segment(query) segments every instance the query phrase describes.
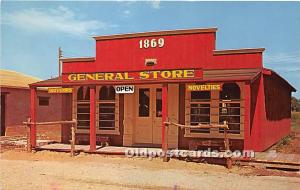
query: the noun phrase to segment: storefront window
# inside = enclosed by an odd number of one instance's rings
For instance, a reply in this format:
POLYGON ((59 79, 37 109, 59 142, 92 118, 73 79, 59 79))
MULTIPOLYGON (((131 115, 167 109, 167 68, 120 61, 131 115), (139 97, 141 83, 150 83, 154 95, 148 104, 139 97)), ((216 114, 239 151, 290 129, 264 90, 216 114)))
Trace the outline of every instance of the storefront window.
POLYGON ((80 87, 77 91, 77 123, 77 128, 80 129, 89 129, 90 125, 90 100, 89 102, 90 96, 90 88, 88 87, 80 87))
POLYGON ((139 90, 139 117, 149 117, 150 103, 150 89, 148 88, 142 88, 140 89, 139 90))
MULTIPOLYGON (((219 121, 221 125, 225 121, 227 121, 229 126, 229 130, 228 131, 229 133, 238 134, 240 133, 240 89, 238 85, 234 83, 225 83, 222 87, 222 91, 220 92, 219 113, 219 121)), ((220 133, 225 131, 223 129, 219 129, 220 133)))
POLYGON ((100 88, 99 95, 99 129, 102 130, 114 130, 115 128, 115 103, 116 105, 115 98, 116 94, 115 93, 115 89, 111 86, 103 86, 100 88))
MULTIPOLYGON (((192 91, 191 94, 190 113, 190 123, 191 125, 206 124, 210 124, 210 92, 208 91, 192 91)), ((191 132, 204 133, 208 133, 211 131, 208 129, 191 129, 191 132)))

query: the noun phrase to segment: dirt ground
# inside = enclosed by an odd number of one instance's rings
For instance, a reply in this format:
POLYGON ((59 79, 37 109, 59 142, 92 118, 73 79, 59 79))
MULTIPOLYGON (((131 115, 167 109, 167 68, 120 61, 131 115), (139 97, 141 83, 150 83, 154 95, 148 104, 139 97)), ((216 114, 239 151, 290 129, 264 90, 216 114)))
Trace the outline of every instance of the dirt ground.
MULTIPOLYGON (((245 190, 250 189, 273 189, 277 190, 286 189, 291 190, 300 188, 300 172, 293 172, 247 167, 239 167, 235 166, 230 171, 223 166, 208 164, 188 162, 172 159, 168 162, 163 162, 158 158, 150 160, 146 158, 129 158, 122 156, 114 156, 94 155, 82 153, 75 157, 70 157, 69 153, 63 153, 44 151, 33 153, 26 153, 24 143, 25 145, 24 137, 1 137, 0 159, 0 190, 12 190, 17 189, 21 190, 34 189, 53 190, 116 189, 199 189, 204 190, 208 189, 229 190, 241 189, 245 190)), ((293 113, 292 128, 291 135, 285 138, 271 149, 285 153, 300 154, 300 113, 293 113)), ((38 143, 46 143, 42 141, 38 143)))
POLYGON ((284 153, 293 154, 300 154, 300 112, 292 112, 292 119, 291 132, 289 136, 284 138, 278 143, 272 148, 277 150, 276 151, 284 153))
POLYGON ((118 156, 114 156, 94 155, 82 153, 77 156, 72 158, 68 153, 63 153, 44 151, 33 153, 29 153, 19 150, 9 150, 1 153, 1 180, 0 178, 1 189, 9 190, 12 189, 43 189, 47 190, 76 189, 205 189, 246 189, 299 189, 300 185, 300 173, 296 173, 259 169, 255 169, 247 167, 235 167, 229 170, 222 166, 181 161, 172 159, 168 162, 163 162, 158 158, 150 160, 146 158, 130 158, 118 156))

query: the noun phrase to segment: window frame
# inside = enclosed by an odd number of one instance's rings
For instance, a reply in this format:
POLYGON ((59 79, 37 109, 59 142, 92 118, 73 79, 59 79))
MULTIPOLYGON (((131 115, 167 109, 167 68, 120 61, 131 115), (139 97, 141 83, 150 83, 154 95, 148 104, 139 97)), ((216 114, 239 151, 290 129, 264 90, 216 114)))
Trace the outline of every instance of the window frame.
MULTIPOLYGON (((193 115, 200 117, 202 116, 207 117, 208 117, 209 121, 210 122, 193 122, 193 123, 197 123, 206 124, 212 122, 210 121, 211 113, 211 92, 209 91, 203 91, 202 92, 209 92, 209 99, 193 99, 198 101, 192 101, 192 92, 196 92, 198 91, 191 91, 190 92, 190 106, 189 104, 190 109, 190 125, 192 125, 192 114, 193 115), (209 111, 209 113, 205 114, 201 114, 200 110, 203 109, 208 109, 209 111), (191 113, 192 111, 192 109, 198 109, 200 112, 200 113, 199 114, 195 114, 191 113), (205 107, 199 106, 195 107, 192 105, 205 105, 205 107)), ((210 133, 210 129, 190 129, 190 133, 201 133, 208 134, 210 133)), ((200 92, 200 91, 197 92, 200 92)))
POLYGON ((96 86, 96 106, 96 133, 99 134, 107 134, 120 135, 119 123, 120 109, 119 94, 116 93, 115 96, 115 100, 113 101, 112 100, 106 101, 107 100, 103 101, 99 100, 99 96, 100 90, 102 86, 108 86, 106 87, 112 86, 114 89, 114 86, 112 85, 104 85, 100 86, 96 86), (115 126, 114 130, 110 130, 100 129, 99 126, 99 113, 100 103, 104 103, 103 102, 114 102, 115 104, 115 126))
POLYGON ((38 96, 38 105, 44 107, 49 107, 50 105, 50 97, 46 96, 38 96), (46 100, 47 102, 48 103, 44 105, 39 103, 42 101, 43 101, 46 100))
MULTIPOLYGON (((96 134, 105 134, 120 135, 119 124, 119 115, 120 117, 119 110, 120 104, 119 100, 119 96, 120 95, 116 94, 115 99, 115 129, 113 130, 100 130, 99 127, 99 91, 102 86, 96 86, 95 99, 95 120, 96 134)), ((77 120, 77 104, 78 106, 77 95, 78 89, 83 86, 75 86, 72 95, 72 102, 73 114, 73 118, 77 120)), ((85 134, 89 134, 90 132, 90 128, 84 129, 82 129, 76 128, 76 133, 85 134)), ((83 100, 85 101, 81 101, 80 103, 90 104, 90 100, 83 100)))
MULTIPOLYGON (((236 83, 240 88, 241 95, 240 100, 240 134, 228 133, 228 137, 231 139, 244 139, 244 131, 245 111, 244 88, 245 82, 236 82, 236 83)), ((211 91, 210 110, 210 119, 211 123, 218 124, 219 124, 219 105, 220 101, 219 96, 220 91, 214 91, 214 96, 212 93, 213 91, 211 91)), ((219 129, 214 129, 210 130, 210 133, 194 133, 188 128, 186 128, 185 131, 184 137, 191 138, 224 138, 224 134, 223 132, 219 132, 219 129)), ((186 83, 185 86, 185 125, 190 125, 190 111, 191 95, 191 91, 187 91, 187 85, 192 85, 196 83, 186 83)), ((223 85, 225 83, 221 83, 221 82, 217 84, 219 84, 223 85)))
MULTIPOLYGON (((75 88, 74 86, 73 94, 72 99, 73 97, 73 118, 75 118, 78 123, 78 104, 86 104, 90 106, 90 100, 77 100, 78 90, 82 87, 83 87, 84 90, 84 86, 77 86, 75 88)), ((78 128, 77 124, 76 127, 76 133, 89 133, 90 131, 90 126, 89 126, 86 128, 78 128)), ((86 87, 86 90, 88 90, 88 87, 86 87)), ((90 119, 87 120, 90 121, 90 119)), ((84 92, 83 93, 84 95, 84 92)))
MULTIPOLYGON (((234 123, 230 122, 230 118, 228 122, 229 128, 227 131, 228 134, 239 134, 241 133, 241 122, 242 124, 241 115, 242 117, 241 108, 241 100, 242 92, 240 87, 237 83, 229 82, 227 83, 223 83, 222 88, 224 91, 224 85, 228 85, 232 84, 236 87, 239 88, 239 95, 238 99, 236 96, 238 95, 234 94, 234 97, 235 98, 229 99, 225 98, 221 99, 222 94, 221 93, 220 91, 219 96, 219 123, 222 124, 223 122, 221 119, 221 117, 229 117, 233 118, 235 117, 239 117, 239 121, 238 123, 234 123), (237 109, 239 110, 239 114, 238 115, 230 114, 222 114, 220 110, 222 109, 223 108, 227 109, 227 111, 231 109, 237 109), (239 128, 238 133, 235 132, 235 130, 230 129, 230 125, 239 125, 239 128), (238 107, 234 107, 228 106, 223 107, 223 104, 229 104, 227 105, 235 104, 239 104, 239 106, 238 107)), ((219 129, 219 133, 224 133, 224 131, 223 129, 219 129)))

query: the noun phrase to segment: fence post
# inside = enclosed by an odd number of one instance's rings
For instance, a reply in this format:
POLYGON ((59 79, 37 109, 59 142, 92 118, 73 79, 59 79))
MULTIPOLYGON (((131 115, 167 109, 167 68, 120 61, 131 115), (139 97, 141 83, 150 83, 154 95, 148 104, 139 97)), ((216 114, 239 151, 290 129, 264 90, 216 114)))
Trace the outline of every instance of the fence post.
POLYGON ((27 120, 26 128, 27 142, 27 152, 31 152, 32 151, 31 142, 31 134, 30 136, 31 132, 30 134, 31 128, 31 123, 30 125, 31 120, 30 116, 27 120))
POLYGON ((163 161, 166 162, 168 162, 170 160, 170 156, 169 158, 167 154, 168 152, 168 138, 169 124, 168 124, 164 122, 165 130, 165 146, 163 146, 163 149, 162 149, 164 153, 163 161))
POLYGON ((73 123, 71 126, 71 156, 74 157, 75 155, 75 125, 77 124, 73 123))
MULTIPOLYGON (((228 138, 227 133, 228 125, 227 121, 224 121, 224 127, 225 125, 224 130, 224 140, 225 148, 226 150, 224 151, 230 151, 229 139, 228 138)), ((226 157, 226 164, 228 169, 231 169, 232 167, 232 158, 230 157, 226 157)))

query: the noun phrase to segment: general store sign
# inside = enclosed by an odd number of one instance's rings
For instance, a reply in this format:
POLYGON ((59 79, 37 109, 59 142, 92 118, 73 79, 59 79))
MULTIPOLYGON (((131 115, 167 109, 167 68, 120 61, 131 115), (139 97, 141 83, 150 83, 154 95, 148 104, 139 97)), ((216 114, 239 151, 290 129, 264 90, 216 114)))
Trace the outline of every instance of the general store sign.
POLYGON ((63 78, 64 82, 73 82, 96 81, 129 81, 152 80, 173 80, 196 79, 202 79, 202 72, 201 70, 191 69, 186 69, 182 70, 157 70, 151 71, 129 72, 108 72, 86 73, 79 73, 75 74, 75 73, 64 75, 63 78))
POLYGON ((221 89, 221 85, 219 84, 201 84, 199 85, 194 84, 190 85, 187 85, 187 90, 190 91, 213 91, 215 90, 220 91, 221 89))
POLYGON ((73 89, 71 88, 48 88, 48 93, 72 93, 73 91, 73 89))

